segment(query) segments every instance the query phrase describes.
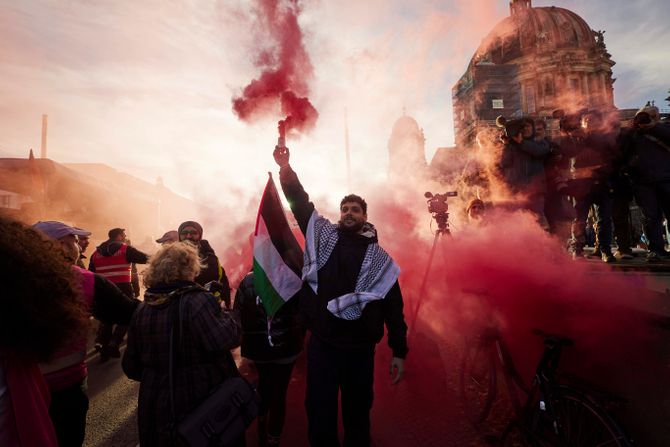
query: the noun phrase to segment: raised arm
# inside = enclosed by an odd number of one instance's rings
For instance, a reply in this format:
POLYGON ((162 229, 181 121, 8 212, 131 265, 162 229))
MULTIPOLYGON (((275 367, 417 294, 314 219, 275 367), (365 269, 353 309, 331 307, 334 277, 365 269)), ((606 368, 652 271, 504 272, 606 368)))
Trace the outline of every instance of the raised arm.
POLYGON ((306 233, 309 220, 314 210, 314 206, 299 180, 297 175, 291 167, 289 163, 290 153, 288 148, 281 146, 276 146, 273 155, 276 162, 280 168, 280 183, 285 196, 298 223, 303 234, 306 233))

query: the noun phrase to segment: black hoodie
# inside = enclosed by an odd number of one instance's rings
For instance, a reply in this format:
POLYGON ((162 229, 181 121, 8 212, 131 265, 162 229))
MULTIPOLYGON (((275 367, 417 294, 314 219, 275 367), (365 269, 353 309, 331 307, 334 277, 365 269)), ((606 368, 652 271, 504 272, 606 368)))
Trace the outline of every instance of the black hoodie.
POLYGON ((220 263, 213 249, 207 240, 200 240, 198 247, 199 255, 204 266, 199 275, 195 278, 195 282, 200 285, 203 286, 212 281, 219 281, 223 286, 223 292, 221 292, 223 296, 230 297, 230 288, 228 279, 224 269, 220 263))

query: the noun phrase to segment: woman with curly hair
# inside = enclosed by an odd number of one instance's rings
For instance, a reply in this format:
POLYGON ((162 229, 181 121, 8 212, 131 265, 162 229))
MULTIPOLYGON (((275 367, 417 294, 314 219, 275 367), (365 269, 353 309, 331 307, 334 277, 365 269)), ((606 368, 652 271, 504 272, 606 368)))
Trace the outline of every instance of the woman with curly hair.
POLYGON ((200 403, 213 389, 227 378, 239 374, 230 351, 239 345, 241 336, 240 324, 232 314, 222 308, 210 293, 194 282, 201 269, 197 247, 187 243, 174 243, 163 247, 152 258, 143 278, 147 289, 143 302, 134 314, 128 333, 128 346, 123 359, 123 370, 129 378, 140 382, 138 405, 138 420, 140 443, 143 447, 173 445, 170 426, 173 421, 172 407, 177 420, 200 403), (175 361, 174 374, 174 402, 170 402, 169 367, 171 327, 178 321, 178 347, 174 352, 175 361))
POLYGON ((37 231, 16 221, 0 217, 0 282, 2 286, 0 293, 0 406, 0 446, 57 446, 56 435, 48 413, 50 396, 37 362, 50 360, 64 346, 85 334, 89 323, 88 316, 80 298, 80 289, 74 272, 66 260, 59 244, 43 239, 37 231))

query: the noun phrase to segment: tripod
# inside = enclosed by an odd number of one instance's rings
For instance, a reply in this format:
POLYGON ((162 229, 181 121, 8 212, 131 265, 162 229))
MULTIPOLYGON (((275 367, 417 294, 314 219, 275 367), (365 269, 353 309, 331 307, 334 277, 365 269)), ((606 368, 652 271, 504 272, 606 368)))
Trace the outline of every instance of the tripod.
POLYGON ((448 217, 449 217, 449 213, 445 210, 434 213, 432 217, 436 220, 438 226, 429 256, 427 266, 423 278, 418 296, 417 302, 412 313, 410 333, 410 338, 414 333, 416 326, 416 322, 426 289, 428 279, 432 265, 434 256, 440 237, 444 235, 451 236, 448 217))

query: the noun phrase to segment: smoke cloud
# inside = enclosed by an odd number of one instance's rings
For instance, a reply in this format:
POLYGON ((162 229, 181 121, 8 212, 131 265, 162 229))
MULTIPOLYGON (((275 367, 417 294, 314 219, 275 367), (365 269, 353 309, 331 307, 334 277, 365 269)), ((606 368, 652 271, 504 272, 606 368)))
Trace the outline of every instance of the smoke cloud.
MULTIPOLYGON (((410 328, 409 382, 400 392, 388 388, 388 393, 408 393, 425 397, 425 409, 417 410, 428 420, 434 412, 458 415, 458 403, 446 404, 444 399, 458 399, 458 371, 461 352, 470 337, 491 326, 499 328, 521 375, 529 385, 543 348, 541 339, 531 334, 534 328, 574 339, 575 345, 565 349, 560 365, 561 369, 602 390, 624 398, 629 403, 613 410, 638 440, 650 445, 659 445, 649 439, 666 439, 670 434, 652 427, 653 421, 659 424, 667 408, 668 396, 662 392, 667 360, 666 335, 652 324, 649 311, 658 298, 654 292, 640 286, 638 277, 615 273, 605 264, 574 261, 565 252, 562 244, 541 228, 531 214, 521 211, 491 210, 482 223, 469 223, 462 220, 452 227, 452 236, 438 237, 432 265, 427 265, 432 243, 427 214, 420 197, 410 198, 397 195, 393 199, 378 197, 368 198, 369 214, 379 228, 380 242, 403 268, 400 280, 405 302, 405 316, 410 328), (422 289, 424 277, 427 285, 422 289)), ((461 428, 438 423, 436 431, 443 427, 447 438, 461 428)), ((459 207, 457 199, 451 207, 459 207)), ((507 391, 499 390, 503 397, 507 391)))
POLYGON ((280 122, 280 134, 296 135, 313 130, 319 114, 307 97, 309 90, 308 82, 313 78, 313 68, 303 42, 303 34, 298 21, 301 8, 297 0, 258 0, 256 4, 256 22, 254 29, 259 30, 256 66, 263 71, 258 78, 251 81, 243 90, 240 96, 234 97, 232 101, 234 111, 241 120, 254 121, 264 118, 282 115, 287 117, 280 122))

